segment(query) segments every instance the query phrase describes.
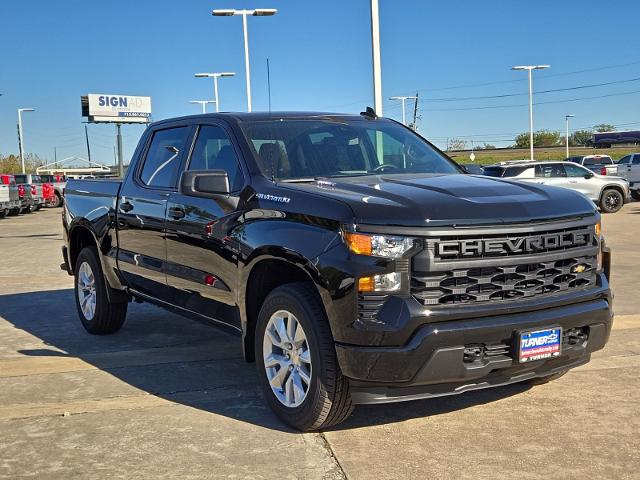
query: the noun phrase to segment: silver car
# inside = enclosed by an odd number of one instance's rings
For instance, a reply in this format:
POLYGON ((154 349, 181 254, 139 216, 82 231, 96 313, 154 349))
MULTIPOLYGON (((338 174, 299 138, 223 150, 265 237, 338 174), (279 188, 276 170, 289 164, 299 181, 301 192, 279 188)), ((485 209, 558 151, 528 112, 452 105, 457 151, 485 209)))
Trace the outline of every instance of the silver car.
POLYGON ((630 184, 631 196, 636 200, 640 200, 640 153, 635 153, 622 157, 617 163, 617 175, 627 180, 630 184))
POLYGON ((485 167, 484 171, 485 175, 506 178, 534 183, 568 188, 580 192, 595 202, 600 208, 603 213, 614 213, 621 209, 624 204, 630 200, 629 182, 621 177, 606 175, 600 175, 580 165, 569 162, 541 162, 523 161, 521 162, 511 162, 485 167))

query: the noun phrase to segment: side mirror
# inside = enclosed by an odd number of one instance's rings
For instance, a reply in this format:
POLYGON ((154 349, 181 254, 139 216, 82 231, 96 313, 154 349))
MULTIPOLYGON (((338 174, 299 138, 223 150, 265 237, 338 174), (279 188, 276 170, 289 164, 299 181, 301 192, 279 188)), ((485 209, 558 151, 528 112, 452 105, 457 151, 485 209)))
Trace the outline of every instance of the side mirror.
POLYGON ((585 180, 586 179, 590 179, 594 177, 595 176, 593 172, 589 172, 584 175, 585 180))
POLYGON ((198 197, 211 198, 221 194, 227 194, 231 191, 227 172, 223 170, 195 170, 193 171, 187 171, 183 172, 180 182, 180 193, 184 195, 198 197))

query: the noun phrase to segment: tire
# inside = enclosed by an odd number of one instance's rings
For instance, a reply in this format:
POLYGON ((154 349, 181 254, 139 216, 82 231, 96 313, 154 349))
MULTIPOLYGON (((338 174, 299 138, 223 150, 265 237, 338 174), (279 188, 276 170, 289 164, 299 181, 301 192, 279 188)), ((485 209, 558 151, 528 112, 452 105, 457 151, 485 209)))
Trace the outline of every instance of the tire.
POLYGON ((74 289, 77 311, 84 328, 91 334, 109 334, 117 332, 122 326, 126 317, 128 302, 110 302, 107 293, 108 286, 105 281, 96 247, 85 247, 79 254, 75 264, 74 277, 74 289))
POLYGON ((22 214, 29 214, 33 212, 33 206, 28 206, 23 208, 22 208, 20 212, 22 214))
POLYGON ((542 377, 538 377, 528 380, 527 383, 532 386, 544 385, 545 384, 558 379, 563 376, 567 373, 567 371, 563 371, 551 375, 542 377))
POLYGON ((633 199, 637 200, 635 201, 640 201, 640 190, 631 190, 630 192, 633 199))
POLYGON ((313 431, 339 424, 347 418, 353 410, 348 381, 342 374, 336 356, 334 341, 324 309, 312 284, 302 283, 291 283, 276 288, 267 297, 261 308, 256 325, 255 348, 258 376, 266 401, 277 416, 286 424, 300 431, 313 431), (294 334, 294 347, 304 337, 299 349, 290 350, 291 358, 285 356, 287 344, 278 334, 273 335, 278 319, 283 318, 283 325, 291 325, 292 317, 297 323, 297 329, 302 328, 302 335, 294 334), (285 361, 273 361, 268 371, 265 365, 265 352, 285 361), (271 387, 270 377, 283 388, 271 387), (296 398, 294 384, 297 378, 298 394, 296 398), (277 378, 280 371, 285 371, 279 382, 277 378), (292 395, 287 396, 287 384, 292 395), (278 339, 284 348, 277 347, 278 339), (267 326, 272 333, 267 335, 267 326), (305 382, 308 388, 304 392, 305 382))
POLYGON ((614 213, 620 210, 624 204, 624 199, 622 195, 618 190, 612 189, 605 189, 601 196, 600 203, 600 208, 603 213, 614 213))
POLYGON ((4 210, 0 211, 0 219, 5 218, 9 212, 9 210, 4 210))
POLYGON ((53 208, 57 208, 61 206, 62 204, 62 200, 59 194, 56 192, 54 196, 51 200, 49 206, 49 207, 53 208))
POLYGON ((20 212, 21 214, 21 209, 19 208, 14 208, 10 210, 9 209, 8 216, 14 216, 19 214, 20 212))

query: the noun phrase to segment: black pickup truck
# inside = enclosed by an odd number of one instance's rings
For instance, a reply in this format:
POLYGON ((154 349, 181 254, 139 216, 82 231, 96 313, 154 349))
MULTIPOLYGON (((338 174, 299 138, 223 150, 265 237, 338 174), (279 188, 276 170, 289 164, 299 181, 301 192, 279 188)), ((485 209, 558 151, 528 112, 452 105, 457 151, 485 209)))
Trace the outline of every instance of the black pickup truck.
POLYGON ((312 113, 227 113, 185 117, 152 123, 142 136, 123 181, 73 180, 67 184, 63 217, 65 238, 63 267, 73 276, 79 317, 90 334, 114 333, 123 325, 130 300, 149 302, 240 334, 246 361, 255 361, 266 401, 283 421, 301 430, 321 429, 345 420, 355 404, 403 401, 458 393, 516 382, 543 383, 589 361, 591 353, 605 346, 612 326, 612 298, 608 281, 609 251, 605 248, 597 210, 589 199, 570 190, 470 175, 424 139, 401 124, 366 111, 359 115, 312 113))

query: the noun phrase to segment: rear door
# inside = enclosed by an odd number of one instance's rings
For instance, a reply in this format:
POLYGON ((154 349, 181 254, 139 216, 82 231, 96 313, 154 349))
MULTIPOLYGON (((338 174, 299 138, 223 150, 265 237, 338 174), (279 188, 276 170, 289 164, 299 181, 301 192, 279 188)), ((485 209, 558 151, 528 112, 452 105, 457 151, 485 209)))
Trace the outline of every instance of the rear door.
POLYGON ((166 249, 164 232, 167 204, 169 196, 176 187, 181 164, 188 150, 192 127, 187 125, 155 129, 147 135, 147 143, 134 171, 128 172, 120 193, 117 206, 118 224, 118 266, 127 284, 139 292, 158 298, 166 299, 167 291, 164 264, 166 260, 166 249))
POLYGON ((186 196, 177 191, 170 194, 168 205, 166 225, 167 255, 166 272, 172 303, 189 310, 194 311, 236 327, 240 326, 235 307, 235 299, 232 292, 237 276, 237 259, 235 251, 228 245, 227 234, 237 221, 238 215, 239 194, 245 185, 245 178, 249 178, 240 160, 240 151, 231 133, 220 123, 210 123, 199 127, 187 170, 225 170, 228 174, 231 193, 211 198, 205 198, 186 196))
POLYGON ((566 177, 566 173, 563 164, 559 163, 549 163, 547 164, 537 164, 535 167, 535 176, 536 180, 535 183, 563 187, 569 187, 570 183, 566 177))

